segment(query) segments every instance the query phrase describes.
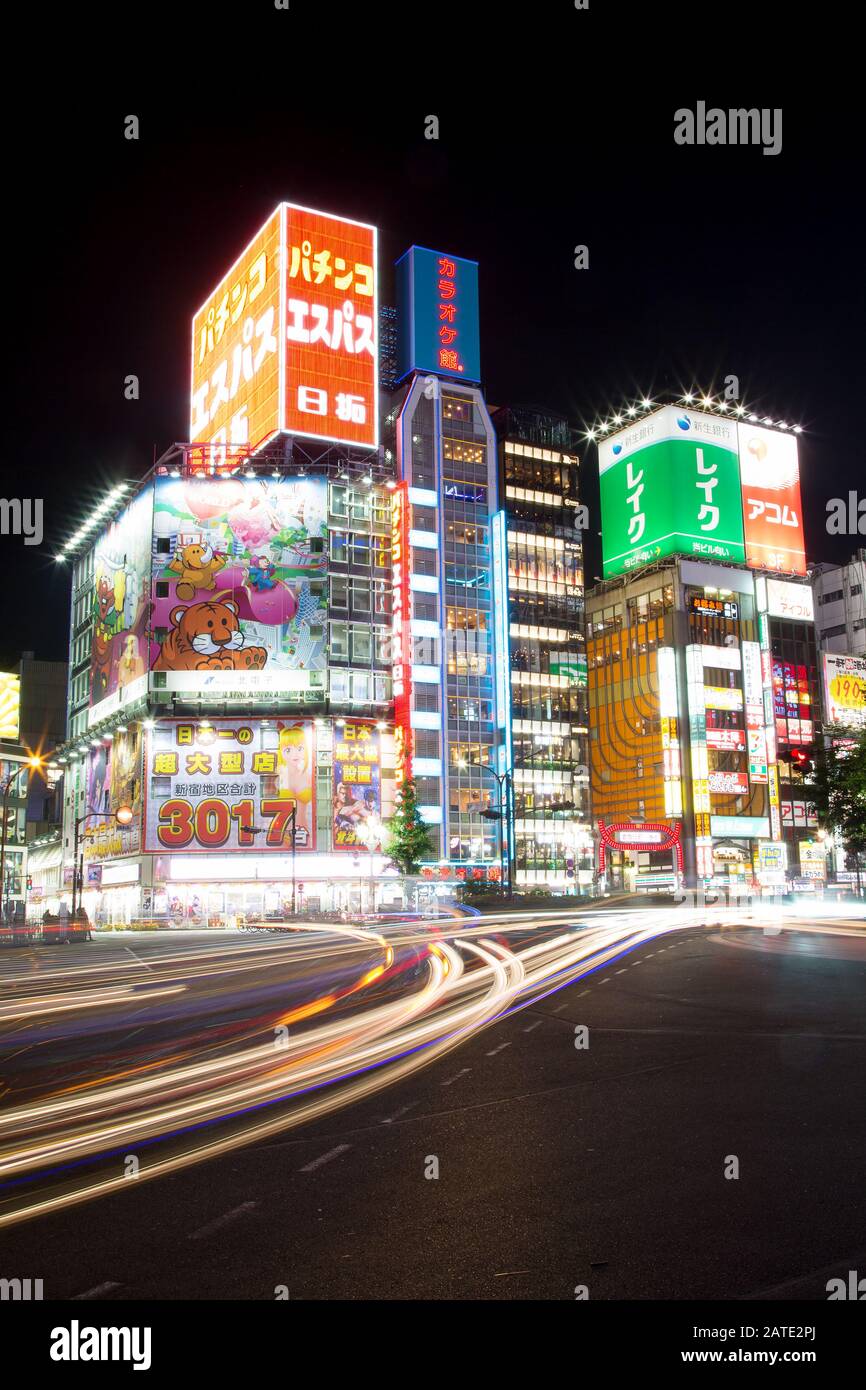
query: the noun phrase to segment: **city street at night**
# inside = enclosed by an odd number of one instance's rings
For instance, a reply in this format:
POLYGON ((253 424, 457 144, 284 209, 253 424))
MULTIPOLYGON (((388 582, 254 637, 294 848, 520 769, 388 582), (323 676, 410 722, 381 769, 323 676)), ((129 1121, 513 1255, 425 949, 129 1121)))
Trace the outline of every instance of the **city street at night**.
POLYGON ((866 1222, 866 1036, 862 1008, 866 961, 866 928, 845 918, 677 907, 551 914, 530 927, 524 915, 279 933, 111 933, 92 942, 7 954, 0 983, 2 1238, 6 1265, 31 1268, 37 1248, 48 1299, 273 1299, 281 1286, 298 1299, 572 1299, 581 1285, 592 1299, 822 1299, 829 1279, 863 1263, 866 1222), (740 1164, 736 1181, 725 1176, 733 1156, 740 1164))
POLYGON ((863 142, 863 107, 816 31, 761 3, 735 18, 687 6, 543 0, 526 13, 302 0, 35 13, 40 38, 22 51, 32 90, 7 123, 8 222, 17 242, 4 304, 11 367, 0 515, 0 1328, 29 1381, 137 1373, 211 1387, 312 1374, 421 1377, 457 1334, 493 1378, 519 1342, 537 1361, 553 1340, 575 1350, 578 1375, 662 1377, 691 1365, 806 1364, 827 1381, 861 1353, 866 1277, 866 534, 862 224, 851 212, 863 142))

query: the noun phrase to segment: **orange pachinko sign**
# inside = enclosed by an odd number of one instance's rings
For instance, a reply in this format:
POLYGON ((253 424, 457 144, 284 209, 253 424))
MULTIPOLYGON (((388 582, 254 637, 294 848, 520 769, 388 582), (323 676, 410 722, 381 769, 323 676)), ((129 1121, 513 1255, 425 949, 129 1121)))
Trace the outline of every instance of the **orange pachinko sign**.
POLYGON ((785 573, 806 574, 806 564, 797 443, 795 437, 740 422, 738 431, 746 559, 748 566, 785 573))
POLYGON ((280 355, 279 346, 281 258, 280 254, 281 208, 276 209, 193 318, 190 426, 189 442, 211 444, 215 464, 237 457, 228 446, 238 445, 245 453, 274 437, 280 429, 280 355))
POLYGON ((376 228, 370 226, 285 204, 285 336, 286 344, 284 429, 295 434, 370 447, 378 446, 377 390, 378 382, 378 316, 376 228))
POLYGON ((190 441, 210 446, 212 469, 253 453, 280 432, 363 447, 378 447, 378 314, 377 233, 374 227, 284 202, 274 212, 193 318, 190 441))

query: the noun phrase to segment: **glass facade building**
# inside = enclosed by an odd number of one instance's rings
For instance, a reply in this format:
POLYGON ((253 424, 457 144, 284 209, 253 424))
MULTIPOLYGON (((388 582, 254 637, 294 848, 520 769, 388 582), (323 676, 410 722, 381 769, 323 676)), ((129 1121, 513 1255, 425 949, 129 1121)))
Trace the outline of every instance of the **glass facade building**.
POLYGON ((592 887, 593 847, 590 827, 586 650, 585 646, 583 552, 575 433, 563 419, 534 410, 508 408, 493 416, 499 436, 500 494, 507 518, 509 665, 515 824, 514 830, 515 884, 527 887, 537 885, 571 891, 592 887))

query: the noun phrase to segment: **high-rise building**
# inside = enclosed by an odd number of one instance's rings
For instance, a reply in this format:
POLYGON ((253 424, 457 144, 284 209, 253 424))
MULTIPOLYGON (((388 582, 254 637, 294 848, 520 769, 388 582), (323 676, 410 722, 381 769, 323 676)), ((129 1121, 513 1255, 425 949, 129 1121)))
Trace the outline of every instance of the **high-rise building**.
POLYGON ((493 417, 498 436, 500 494, 507 520, 508 606, 514 796, 514 878, 517 887, 541 886, 559 891, 590 891, 593 880, 593 844, 590 817, 582 529, 583 513, 579 499, 576 433, 564 419, 533 408, 513 407, 497 410, 493 417))
POLYGON ((390 728, 391 481, 381 463, 330 447, 313 459, 261 452, 241 466, 209 473, 194 447, 172 450, 122 501, 73 568, 69 742, 60 756, 67 768, 65 843, 67 879, 75 875, 96 920, 133 920, 141 916, 183 920, 278 915, 289 900, 313 910, 357 909, 390 897, 380 848, 382 820, 393 808, 393 744, 390 728), (118 823, 119 808, 131 807, 131 820, 118 823))
POLYGON ((289 904, 312 911, 367 907, 390 899, 397 878, 382 856, 383 820, 393 809, 394 781, 390 640, 393 471, 379 449, 379 314, 376 228, 284 202, 277 207, 192 318, 189 444, 172 448, 141 481, 120 483, 95 503, 58 552, 72 567, 70 658, 64 838, 64 877, 96 920, 195 921, 278 917, 289 904))
POLYGON ((625 889, 668 888, 678 883, 779 887, 788 880, 814 882, 823 876, 814 841, 818 822, 807 798, 805 776, 819 725, 819 695, 810 586, 807 582, 795 434, 766 428, 744 412, 706 398, 696 410, 690 401, 662 407, 649 402, 604 428, 599 446, 604 577, 587 596, 587 640, 593 813, 599 838, 599 870, 606 885, 625 889))

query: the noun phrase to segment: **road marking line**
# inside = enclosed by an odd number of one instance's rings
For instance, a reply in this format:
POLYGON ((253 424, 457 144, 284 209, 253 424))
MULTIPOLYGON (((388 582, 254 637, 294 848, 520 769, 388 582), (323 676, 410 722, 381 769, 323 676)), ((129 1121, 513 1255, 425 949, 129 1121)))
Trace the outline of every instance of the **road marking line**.
POLYGON ((122 1287, 118 1282, 111 1281, 107 1281, 81 1294, 74 1296, 72 1301, 80 1301, 95 1298, 111 1290, 122 1287))
POLYGON ((465 1074, 472 1070, 470 1068, 464 1068, 452 1077, 441 1083, 442 1086, 449 1086, 461 1078, 465 1074))
POLYGON ((528 1033, 540 1026, 543 1020, 539 1019, 530 1024, 530 1025, 522 1030, 524 1033, 528 1033))
POLYGON ((345 1144, 341 1144, 301 1168, 299 1172, 310 1172, 330 1161, 344 1152, 350 1149, 351 1145, 345 1144))
POLYGON ((604 983, 609 981, 610 977, 603 977, 600 981, 599 983, 604 983))
POLYGON ((494 1056, 505 1048, 511 1045, 511 1041, 507 1041, 502 1043, 496 1048, 486 1053, 487 1056, 494 1056))
POLYGON ((256 1208, 258 1204, 257 1202, 246 1202, 190 1234, 189 1238, 194 1240, 202 1238, 214 1232, 256 1208))
POLYGON ((392 1116, 387 1118, 382 1121, 383 1124, 389 1124, 419 1104, 419 1102, 417 1101, 404 1106, 400 1109, 392 1116))
POLYGON ((628 967, 625 967, 625 968, 617 970, 615 973, 618 975, 625 973, 628 967))
POLYGON ((583 997, 592 991, 589 989, 585 989, 579 993, 578 998, 583 997))

